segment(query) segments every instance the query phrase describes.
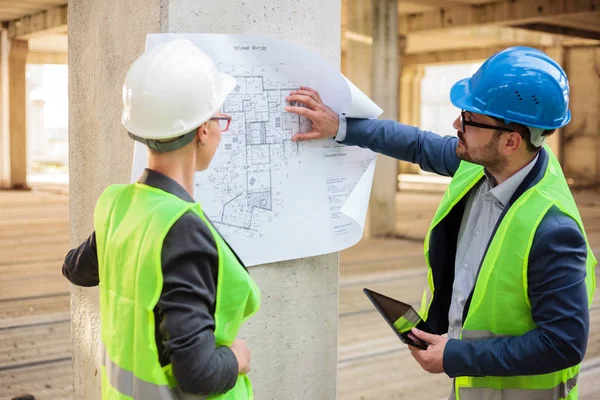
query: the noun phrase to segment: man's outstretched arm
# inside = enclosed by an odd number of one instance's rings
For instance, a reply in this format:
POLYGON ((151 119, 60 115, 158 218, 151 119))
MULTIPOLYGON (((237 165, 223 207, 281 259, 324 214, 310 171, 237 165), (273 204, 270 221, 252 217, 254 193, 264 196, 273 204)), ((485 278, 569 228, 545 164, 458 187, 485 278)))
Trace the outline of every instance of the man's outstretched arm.
POLYGON ((287 101, 302 103, 307 107, 289 106, 286 110, 307 118, 312 122, 312 131, 295 135, 291 140, 311 140, 333 138, 346 145, 356 145, 401 160, 419 164, 423 170, 447 176, 452 176, 458 168, 460 160, 456 154, 457 138, 449 136, 443 137, 431 132, 389 120, 346 118, 337 114, 322 101, 318 92, 305 87, 293 92, 287 97, 287 101))

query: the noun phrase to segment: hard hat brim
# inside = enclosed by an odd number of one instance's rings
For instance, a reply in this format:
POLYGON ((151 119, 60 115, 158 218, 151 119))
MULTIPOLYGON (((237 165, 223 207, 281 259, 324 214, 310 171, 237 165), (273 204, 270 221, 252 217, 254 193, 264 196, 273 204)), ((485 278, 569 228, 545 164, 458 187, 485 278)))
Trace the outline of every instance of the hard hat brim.
POLYGON ((204 117, 190 129, 186 129, 184 132, 180 132, 172 136, 175 137, 184 134, 192 130, 197 128, 205 123, 211 119, 218 111, 222 109, 224 103, 227 97, 233 90, 237 85, 237 81, 233 76, 223 73, 219 73, 223 83, 221 95, 216 103, 216 107, 212 110, 209 115, 204 117))
POLYGON ((222 89, 221 95, 216 103, 216 107, 212 110, 209 115, 203 116, 200 121, 194 124, 190 128, 180 132, 171 135, 171 137, 176 137, 187 133, 197 128, 205 123, 211 119, 218 111, 222 109, 224 103, 227 97, 233 90, 237 85, 237 81, 233 76, 223 73, 218 73, 223 81, 222 84, 222 89))
POLYGON ((220 96, 215 103, 216 107, 207 115, 204 115, 197 123, 193 124, 190 128, 180 132, 171 135, 171 137, 176 137, 189 132, 192 130, 196 129, 208 121, 220 110, 221 110, 225 101, 227 97, 233 90, 237 85, 237 81, 233 76, 223 73, 218 73, 223 81, 222 84, 222 91, 220 96))
MULTIPOLYGON (((223 80, 224 86, 224 92, 223 90, 224 95, 223 98, 220 103, 219 109, 223 107, 224 102, 227 97, 233 90, 237 85, 237 80, 232 76, 228 74, 222 73, 220 73, 221 76, 223 80)), ((217 111, 216 109, 215 112, 217 111)))
MULTIPOLYGON (((456 82, 452 87, 450 91, 450 99, 452 104, 456 107, 470 112, 482 114, 501 119, 506 120, 505 116, 490 112, 481 108, 476 105, 478 103, 485 104, 475 98, 470 88, 471 85, 470 78, 465 78, 456 82)), ((570 110, 568 110, 566 116, 554 126, 547 126, 528 124, 517 121, 509 121, 512 122, 516 122, 525 125, 547 130, 551 130, 561 128, 570 122, 571 116, 570 110)))
POLYGON ((453 105, 458 108, 467 111, 479 113, 482 113, 483 111, 473 105, 472 97, 469 88, 469 78, 465 78, 458 81, 451 87, 450 94, 450 99, 453 105))

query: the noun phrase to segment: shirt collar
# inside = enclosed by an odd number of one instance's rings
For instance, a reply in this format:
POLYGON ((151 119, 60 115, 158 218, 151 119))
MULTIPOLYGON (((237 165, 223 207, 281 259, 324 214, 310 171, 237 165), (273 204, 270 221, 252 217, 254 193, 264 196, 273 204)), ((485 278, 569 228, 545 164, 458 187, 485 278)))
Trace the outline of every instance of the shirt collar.
POLYGON ((533 168, 539 156, 539 152, 532 161, 523 168, 514 174, 501 184, 494 187, 497 183, 495 179, 486 169, 485 174, 490 184, 493 188, 489 191, 501 204, 504 208, 506 206, 515 192, 533 168))
POLYGON ((178 183, 174 180, 156 171, 149 169, 145 169, 138 182, 164 191, 176 196, 185 201, 190 202, 194 202, 194 200, 186 190, 178 183))

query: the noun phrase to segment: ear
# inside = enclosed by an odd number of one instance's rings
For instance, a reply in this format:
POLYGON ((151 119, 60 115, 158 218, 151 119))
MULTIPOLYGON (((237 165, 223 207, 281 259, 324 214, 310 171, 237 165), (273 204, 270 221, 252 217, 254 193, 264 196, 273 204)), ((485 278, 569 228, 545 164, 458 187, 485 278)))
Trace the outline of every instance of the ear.
POLYGON ((510 155, 516 152, 522 144, 525 145, 523 137, 519 133, 515 132, 508 132, 507 136, 504 143, 503 150, 504 155, 510 155))
POLYGON ((198 127, 196 132, 196 136, 199 142, 205 142, 207 139, 209 134, 208 133, 208 122, 206 122, 198 127))

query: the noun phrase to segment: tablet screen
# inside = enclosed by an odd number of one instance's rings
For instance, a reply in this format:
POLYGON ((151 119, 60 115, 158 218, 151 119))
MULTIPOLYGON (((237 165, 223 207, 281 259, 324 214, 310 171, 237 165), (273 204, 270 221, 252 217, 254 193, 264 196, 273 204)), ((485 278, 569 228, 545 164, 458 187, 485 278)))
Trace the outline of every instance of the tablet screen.
POLYGON ((427 351, 429 344, 417 338, 410 332, 412 328, 417 326, 419 329, 431 333, 431 331, 416 311, 409 305, 368 289, 364 288, 364 292, 402 342, 427 351))
POLYGON ((381 294, 369 290, 369 293, 374 301, 379 305, 381 312, 387 316, 389 320, 394 326, 398 332, 405 333, 409 331, 419 323, 421 319, 417 312, 409 305, 390 298, 381 294))

